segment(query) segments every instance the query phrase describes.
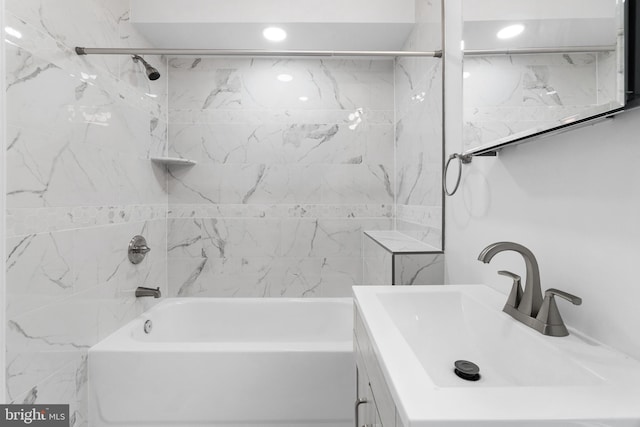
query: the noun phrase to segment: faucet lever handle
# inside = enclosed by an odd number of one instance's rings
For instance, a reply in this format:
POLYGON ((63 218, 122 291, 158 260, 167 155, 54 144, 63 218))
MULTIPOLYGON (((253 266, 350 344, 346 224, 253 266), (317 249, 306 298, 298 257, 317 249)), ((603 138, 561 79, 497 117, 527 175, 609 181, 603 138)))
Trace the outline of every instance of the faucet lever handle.
POLYGON ((139 246, 135 246, 131 248, 131 252, 139 254, 146 254, 151 251, 151 247, 150 249, 147 245, 143 245, 139 246))
POLYGON ((560 337, 570 335, 560 314, 554 297, 558 296, 569 301, 575 305, 579 305, 583 302, 581 298, 566 292, 555 289, 548 289, 545 293, 545 298, 538 314, 536 320, 540 325, 543 331, 542 334, 560 337))
POLYGON ((500 275, 501 275, 512 278, 515 281, 519 281, 521 280, 521 276, 511 272, 503 270, 496 272, 500 275))
POLYGON ((512 289, 509 296, 506 304, 512 307, 517 308, 522 298, 523 292, 521 285, 521 277, 518 275, 508 271, 501 270, 496 273, 513 279, 512 289))
POLYGON ((581 305, 583 300, 579 297, 569 293, 554 288, 550 288, 545 291, 545 298, 552 296, 558 296, 570 302, 575 305, 581 305))

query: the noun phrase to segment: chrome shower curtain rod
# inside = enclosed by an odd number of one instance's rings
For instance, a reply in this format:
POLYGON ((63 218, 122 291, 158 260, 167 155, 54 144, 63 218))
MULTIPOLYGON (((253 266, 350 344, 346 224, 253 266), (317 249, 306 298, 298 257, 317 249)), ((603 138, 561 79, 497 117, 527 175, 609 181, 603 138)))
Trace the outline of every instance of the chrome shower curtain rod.
POLYGON ((194 56, 237 56, 286 57, 372 57, 442 57, 442 51, 330 51, 298 50, 284 50, 280 51, 268 50, 202 49, 171 49, 149 48, 96 48, 76 47, 75 50, 78 55, 91 55, 95 54, 108 55, 158 55, 177 56, 181 55, 194 56))
POLYGON ((562 53, 566 54, 571 53, 584 53, 607 52, 616 50, 616 46, 582 46, 578 47, 568 47, 546 48, 530 48, 508 49, 469 50, 464 50, 464 56, 480 56, 503 55, 530 54, 551 54, 562 53))

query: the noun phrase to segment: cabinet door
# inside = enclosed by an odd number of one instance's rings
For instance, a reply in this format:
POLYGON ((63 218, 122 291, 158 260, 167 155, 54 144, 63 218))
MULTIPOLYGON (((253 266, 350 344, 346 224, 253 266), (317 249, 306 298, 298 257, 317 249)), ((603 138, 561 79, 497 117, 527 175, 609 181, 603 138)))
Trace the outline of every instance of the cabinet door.
POLYGON ((375 410, 374 403, 369 384, 368 378, 364 369, 361 364, 357 364, 356 368, 357 376, 357 394, 359 402, 363 402, 358 407, 356 419, 357 427, 372 427, 375 422, 375 410))
MULTIPOLYGON (((385 427, 382 421, 381 417, 379 413, 379 409, 376 404, 374 399, 372 390, 371 389, 371 384, 369 384, 369 388, 372 399, 373 404, 371 406, 373 409, 374 414, 373 415, 373 423, 369 426, 366 427, 385 427)), ((393 426, 388 426, 391 427, 395 427, 393 426)))
MULTIPOLYGON (((357 311, 356 312, 354 325, 355 329, 355 334, 354 338, 356 353, 356 362, 359 367, 360 371, 366 373, 366 384, 369 388, 368 392, 375 407, 375 411, 368 420, 377 427, 384 425, 384 427, 395 427, 396 408, 390 392, 378 363, 370 338, 367 333, 362 320, 357 311)), ((370 424, 365 427, 373 427, 370 424)))
POLYGON ((383 427, 382 421, 377 409, 369 380, 365 370, 364 370, 359 363, 356 367, 357 371, 357 390, 358 400, 366 402, 358 405, 357 422, 357 427, 383 427))

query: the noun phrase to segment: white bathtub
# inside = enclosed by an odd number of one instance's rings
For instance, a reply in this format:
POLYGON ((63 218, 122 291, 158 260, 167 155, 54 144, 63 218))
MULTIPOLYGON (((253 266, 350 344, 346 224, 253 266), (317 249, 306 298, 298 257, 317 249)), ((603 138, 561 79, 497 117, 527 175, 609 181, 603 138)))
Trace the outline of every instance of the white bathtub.
POLYGON ((223 426, 227 427, 282 426, 310 427, 353 426, 353 405, 355 398, 355 367, 352 342, 353 307, 351 298, 311 299, 240 299, 182 298, 165 300, 90 349, 88 361, 90 426, 223 426), (150 319, 154 326, 149 334, 144 333, 144 323, 150 319))

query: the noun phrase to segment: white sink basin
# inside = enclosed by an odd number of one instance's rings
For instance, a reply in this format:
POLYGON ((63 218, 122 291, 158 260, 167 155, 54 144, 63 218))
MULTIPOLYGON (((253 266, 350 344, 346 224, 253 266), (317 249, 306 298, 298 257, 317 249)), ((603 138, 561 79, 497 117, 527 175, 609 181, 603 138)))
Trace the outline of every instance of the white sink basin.
POLYGON ((407 293, 385 293, 378 295, 382 305, 422 365, 436 385, 444 387, 527 386, 586 385, 602 383, 603 379, 564 354, 545 340, 514 327, 512 319, 485 305, 463 292, 453 290, 438 292, 435 299, 432 291, 407 298, 407 293), (472 361, 481 368, 481 379, 477 382, 461 381, 452 371, 453 362, 460 359, 472 361))
POLYGON ((571 329, 569 337, 547 337, 527 327, 501 311, 507 297, 483 285, 408 287, 354 287, 357 305, 367 329, 372 338, 375 351, 403 422, 408 427, 443 425, 575 426, 640 426, 640 362, 615 351, 571 329), (475 382, 463 380, 453 373, 454 362, 459 359, 472 361, 480 367, 481 379, 475 382))

